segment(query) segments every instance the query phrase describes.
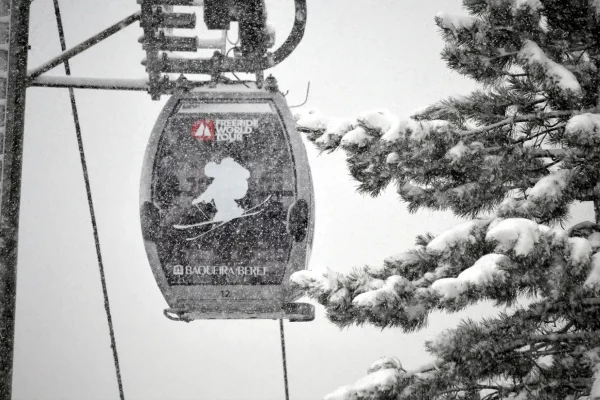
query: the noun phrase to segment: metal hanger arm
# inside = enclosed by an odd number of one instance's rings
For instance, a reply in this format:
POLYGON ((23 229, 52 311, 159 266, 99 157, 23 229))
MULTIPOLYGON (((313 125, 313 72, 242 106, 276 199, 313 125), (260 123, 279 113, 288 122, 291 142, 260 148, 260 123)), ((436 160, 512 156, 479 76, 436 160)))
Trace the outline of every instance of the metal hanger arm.
POLYGON ((63 63, 78 54, 82 52, 135 22, 140 20, 140 12, 136 12, 90 38, 71 48, 63 52, 56 57, 50 60, 38 67, 28 72, 28 78, 30 82, 45 72, 46 72, 63 63))
POLYGON ((34 79, 29 82, 30 87, 72 88, 85 89, 125 90, 132 91, 147 91, 149 87, 147 77, 139 79, 117 79, 95 78, 64 76, 41 76, 34 79))

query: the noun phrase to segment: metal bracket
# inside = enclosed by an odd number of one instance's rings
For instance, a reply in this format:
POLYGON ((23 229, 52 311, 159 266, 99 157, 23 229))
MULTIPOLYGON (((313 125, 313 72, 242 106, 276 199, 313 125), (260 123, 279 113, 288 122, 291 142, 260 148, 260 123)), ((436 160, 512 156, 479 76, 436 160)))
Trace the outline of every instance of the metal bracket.
MULTIPOLYGON (((196 0, 141 0, 142 12, 136 12, 70 49, 65 51, 34 69, 28 71, 27 86, 66 87, 96 89, 149 91, 153 99, 158 99, 161 94, 171 94, 177 91, 188 91, 195 87, 208 85, 213 88, 219 83, 230 83, 222 76, 222 72, 243 72, 255 74, 257 87, 262 88, 264 81, 263 71, 276 65, 289 56, 300 42, 304 34, 306 22, 306 0, 295 0, 295 21, 288 38, 275 52, 256 57, 246 55, 234 57, 227 57, 218 51, 209 59, 170 58, 166 53, 161 52, 150 26, 145 26, 144 15, 153 16, 152 7, 159 4, 167 4, 193 6, 202 5, 196 0), (147 53, 147 59, 142 62, 149 74, 149 79, 145 80, 79 78, 47 77, 43 74, 93 46, 130 25, 137 20, 144 29, 143 45, 147 53), (192 81, 182 75, 186 73, 197 74, 206 74, 212 77, 210 81, 192 81), (176 73, 181 74, 177 80, 171 81, 168 76, 161 73, 176 73)), ((189 24, 193 23, 193 18, 189 17, 189 24)))
POLYGON ((63 63, 78 54, 109 37, 135 22, 140 20, 140 13, 136 12, 106 29, 70 49, 67 50, 38 67, 28 72, 28 80, 30 82, 44 73, 63 63))
MULTIPOLYGON (((268 53, 264 56, 255 58, 248 56, 244 56, 235 58, 227 57, 223 57, 217 60, 214 57, 209 59, 175 58, 170 58, 165 54, 161 59, 156 69, 162 72, 167 73, 213 74, 215 70, 219 72, 240 72, 253 73, 271 68, 278 64, 290 55, 300 42, 304 35, 306 23, 306 0, 295 0, 295 19, 293 27, 288 37, 282 45, 274 53, 268 53)), ((149 59, 146 63, 149 67, 154 62, 149 59)))
MULTIPOLYGON (((166 4, 164 0, 139 0, 141 7, 141 25, 144 30, 144 35, 142 41, 144 50, 146 50, 146 57, 142 62, 149 75, 149 91, 153 99, 158 99, 160 95, 165 93, 160 86, 162 74, 202 74, 210 76, 210 87, 216 87, 217 78, 226 72, 232 72, 251 73, 256 75, 256 84, 261 89, 263 85, 263 71, 273 67, 288 57, 302 40, 306 25, 306 0, 295 0, 295 20, 291 31, 284 43, 278 49, 271 53, 266 52, 266 44, 263 51, 249 52, 229 57, 221 51, 216 51, 211 58, 193 58, 171 57, 164 51, 164 46, 160 45, 160 35, 152 21, 154 11, 153 7, 166 4)), ((190 0, 173 0, 167 3, 188 6, 199 5, 190 0)))

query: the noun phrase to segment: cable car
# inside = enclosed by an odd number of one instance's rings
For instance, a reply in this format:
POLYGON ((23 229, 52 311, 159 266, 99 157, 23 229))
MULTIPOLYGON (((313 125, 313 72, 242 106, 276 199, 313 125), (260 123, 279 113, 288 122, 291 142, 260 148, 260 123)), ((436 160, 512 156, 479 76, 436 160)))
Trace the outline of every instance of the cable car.
POLYGON ((142 173, 140 197, 141 226, 148 259, 158 285, 170 308, 164 311, 168 318, 186 321, 201 319, 275 319, 288 318, 293 321, 309 321, 314 319, 314 306, 307 304, 294 302, 301 294, 290 290, 288 280, 292 273, 306 268, 312 243, 314 223, 313 185, 306 152, 285 99, 278 91, 229 85, 217 88, 201 87, 188 92, 175 94, 168 100, 155 125, 146 151, 142 173))

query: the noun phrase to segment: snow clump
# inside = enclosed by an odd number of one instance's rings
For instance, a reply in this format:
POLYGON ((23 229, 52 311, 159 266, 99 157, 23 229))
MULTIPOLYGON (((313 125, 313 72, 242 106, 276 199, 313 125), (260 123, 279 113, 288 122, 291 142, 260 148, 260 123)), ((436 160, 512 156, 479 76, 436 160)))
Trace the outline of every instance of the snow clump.
POLYGON ((398 371, 394 369, 381 369, 365 376, 357 381, 353 386, 360 398, 380 398, 382 394, 392 392, 398 384, 398 371))
POLYGON ((373 137, 366 132, 365 128, 358 126, 353 129, 344 135, 341 141, 342 147, 347 147, 355 145, 359 147, 363 147, 369 142, 373 140, 373 137))
POLYGON ((434 134, 447 133, 450 127, 450 123, 448 121, 440 120, 433 120, 429 121, 420 121, 416 123, 411 135, 410 139, 419 142, 425 139, 429 138, 430 134, 434 134))
POLYGON ((329 302, 332 303, 339 304, 343 304, 349 301, 350 297, 350 292, 347 288, 343 287, 338 290, 332 293, 329 298, 329 302))
POLYGON ((585 282, 584 283, 584 287, 600 290, 600 253, 597 253, 592 256, 591 262, 591 266, 589 274, 585 282))
POLYGON ((530 215, 528 209, 529 205, 528 201, 523 199, 516 199, 512 197, 508 197, 497 207, 497 215, 503 218, 510 217, 522 217, 530 215))
POLYGON ((442 296, 443 299, 453 299, 458 297, 462 293, 466 290, 465 282, 459 280, 455 278, 443 278, 436 281, 431 285, 431 289, 437 293, 442 296))
POLYGON ((566 244, 569 238, 567 233, 564 229, 558 228, 551 228, 547 225, 539 224, 538 229, 540 233, 545 235, 551 239, 551 244, 554 246, 562 246, 566 244))
POLYGON ((311 109, 311 110, 300 112, 295 115, 296 119, 296 123, 299 128, 303 128, 309 130, 324 130, 327 126, 329 122, 329 118, 325 117, 318 110, 311 109))
POLYGON ((402 364, 398 358, 393 356, 391 357, 383 357, 371 364, 371 365, 368 369, 368 373, 372 373, 384 369, 393 369, 400 370, 404 371, 402 364))
POLYGON ((490 285, 497 277, 505 277, 507 272, 500 270, 498 266, 510 264, 510 260, 507 256, 500 254, 487 254, 478 259, 471 267, 463 271, 458 275, 457 279, 480 286, 490 285))
POLYGON ((592 247, 590 243, 587 239, 578 237, 573 237, 568 239, 570 255, 571 263, 574 265, 584 265, 589 262, 592 251, 592 247))
POLYGON ((398 153, 396 152, 391 152, 393 153, 389 153, 386 158, 386 163, 389 164, 398 164, 400 160, 400 157, 398 153))
POLYGON ((333 271, 329 270, 325 272, 310 270, 302 270, 292 274, 289 281, 303 290, 320 293, 326 293, 331 291, 337 289, 338 285, 337 273, 333 271))
POLYGON ((469 154, 472 152, 471 148, 465 145, 461 139, 454 147, 453 147, 449 150, 448 150, 446 154, 446 158, 450 159, 452 163, 459 161, 464 155, 469 154))
POLYGON ((335 391, 325 396, 323 400, 346 400, 373 399, 383 397, 387 397, 397 388, 399 379, 399 372, 394 369, 381 369, 363 377, 351 385, 340 387, 335 391))
POLYGON ((594 373, 592 377, 592 387, 591 387, 589 400, 595 400, 600 398, 600 347, 596 347, 584 353, 584 355, 589 361, 592 366, 592 370, 594 373))
POLYGON ((562 198, 563 192, 567 185, 571 170, 559 170, 541 178, 529 192, 529 200, 536 202, 540 202, 553 204, 557 204, 562 198))
POLYGON ((400 120, 388 110, 376 110, 374 111, 368 111, 360 113, 357 118, 366 128, 379 131, 383 135, 393 135, 400 130, 400 120))
POLYGON ((472 231, 477 228, 479 228, 490 223, 491 219, 474 219, 474 220, 463 222, 437 236, 427 245, 427 249, 429 250, 441 252, 460 241, 467 240, 472 242, 476 239, 472 235, 472 231))
POLYGON ((509 218, 502 221, 488 231, 486 238, 487 241, 494 241, 498 243, 497 250, 506 252, 512 250, 518 255, 527 255, 533 250, 534 246, 539 240, 539 232, 537 223, 528 219, 520 218, 509 218))
POLYGON ((449 30, 453 32, 456 37, 457 31, 461 29, 470 29, 477 22, 477 18, 472 17, 468 16, 463 16, 455 15, 444 12, 438 12, 435 18, 438 25, 443 28, 449 30))
POLYGON ((570 118, 565 128, 566 133, 573 133, 579 131, 597 131, 600 126, 600 114, 584 113, 585 114, 576 115, 570 118))
POLYGON ((419 142, 427 138, 432 134, 446 133, 450 126, 450 122, 441 120, 421 121, 417 121, 411 119, 411 120, 400 120, 397 125, 392 126, 381 138, 380 140, 389 143, 408 138, 413 141, 419 142))
POLYGON ((585 113, 571 117, 565 127, 565 134, 567 139, 571 142, 583 145, 589 145, 600 140, 600 114, 585 113))
POLYGON ((333 392, 325 396, 323 400, 358 400, 358 396, 355 390, 350 386, 342 386, 337 389, 333 392))
POLYGON ((543 50, 534 42, 530 40, 526 40, 518 55, 519 59, 530 66, 538 66, 542 68, 546 76, 547 81, 551 84, 555 84, 565 91, 569 90, 579 94, 581 93, 581 87, 574 74, 566 68, 547 57, 543 50))
POLYGON ((353 121, 346 119, 331 119, 326 125, 325 132, 315 142, 320 145, 330 145, 335 142, 336 142, 345 135, 345 134, 353 129, 355 124, 353 121))
POLYGON ((488 286, 494 282, 498 278, 504 279, 506 276, 506 272, 500 269, 501 266, 510 264, 510 260, 507 256, 500 254, 487 254, 479 259, 469 268, 463 271, 455 278, 445 278, 437 280, 431 285, 431 289, 438 293, 445 299, 451 299, 456 298, 466 290, 469 284, 480 287, 488 286))
POLYGON ((374 290, 365 291, 354 298, 352 302, 355 306, 364 307, 376 307, 385 303, 389 299, 393 300, 398 298, 400 292, 404 291, 408 288, 412 286, 407 279, 398 275, 393 275, 386 279, 385 283, 379 287, 374 288, 374 290))
POLYGON ((541 0, 516 0, 514 4, 513 9, 515 11, 529 7, 530 10, 536 12, 540 10, 543 6, 540 1, 541 0))
POLYGON ((600 249, 600 232, 594 232, 588 236, 587 239, 590 243, 594 251, 600 249))

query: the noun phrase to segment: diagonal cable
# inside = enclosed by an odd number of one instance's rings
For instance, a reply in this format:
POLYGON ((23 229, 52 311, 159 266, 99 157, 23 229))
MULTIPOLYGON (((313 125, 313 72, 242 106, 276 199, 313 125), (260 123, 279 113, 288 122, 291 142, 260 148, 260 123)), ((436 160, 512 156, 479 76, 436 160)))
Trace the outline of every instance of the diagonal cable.
MULTIPOLYGON (((70 101, 73 115, 82 169, 85 185, 95 244, 96 251, 104 299, 104 303, 109 330, 111 345, 116 373, 120 399, 124 400, 124 395, 119 363, 118 355, 111 314, 108 294, 103 263, 101 253, 99 237, 92 197, 90 184, 83 144, 81 130, 73 87, 69 89, 70 101)), ((58 32, 62 51, 66 51, 66 46, 62 21, 58 0, 53 0, 58 32)), ((69 63, 65 59, 64 64, 66 75, 71 75, 69 63)))

